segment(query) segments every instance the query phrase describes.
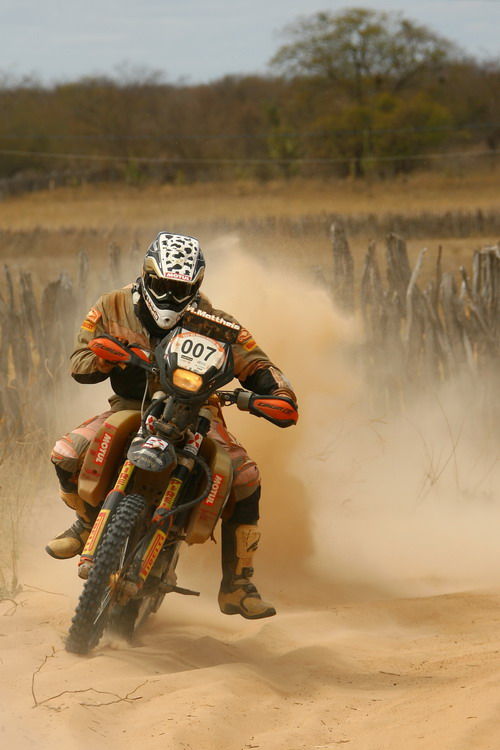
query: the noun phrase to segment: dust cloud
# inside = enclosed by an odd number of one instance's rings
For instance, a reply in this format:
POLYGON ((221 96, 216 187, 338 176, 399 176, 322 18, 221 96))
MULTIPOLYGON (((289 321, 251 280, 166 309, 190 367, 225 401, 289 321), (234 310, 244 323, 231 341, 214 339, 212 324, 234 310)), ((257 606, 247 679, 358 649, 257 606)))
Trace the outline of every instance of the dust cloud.
POLYGON ((247 415, 227 413, 228 423, 257 461, 263 474, 262 529, 262 559, 266 578, 279 578, 289 601, 298 587, 323 597, 330 590, 333 605, 336 596, 357 595, 364 591, 411 596, 495 585, 500 572, 500 553, 497 540, 500 508, 496 502, 500 476, 498 441, 494 426, 485 424, 476 393, 459 382, 420 396, 405 415, 389 415, 369 404, 359 356, 362 333, 357 321, 342 316, 334 307, 327 291, 309 278, 287 270, 286 265, 252 259, 251 248, 243 247, 237 237, 225 237, 209 248, 206 291, 214 304, 234 314, 293 382, 301 408, 298 426, 283 431, 247 415))

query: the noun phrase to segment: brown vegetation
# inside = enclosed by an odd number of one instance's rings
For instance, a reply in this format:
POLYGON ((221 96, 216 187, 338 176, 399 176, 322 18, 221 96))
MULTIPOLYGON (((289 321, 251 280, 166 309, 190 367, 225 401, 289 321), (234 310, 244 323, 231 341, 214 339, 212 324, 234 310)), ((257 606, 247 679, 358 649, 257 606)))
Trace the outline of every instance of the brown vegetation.
POLYGON ((274 56, 273 76, 228 76, 204 85, 168 84, 156 75, 123 76, 121 81, 102 76, 45 87, 35 80, 0 80, 0 179, 0 194, 6 195, 53 186, 115 181, 139 185, 145 180, 174 184, 197 181, 256 178, 263 181, 297 176, 344 177, 386 177, 437 164, 439 169, 481 167, 496 162, 500 128, 500 69, 497 61, 476 61, 433 31, 395 14, 357 8, 335 14, 317 13, 289 28, 289 41, 274 56))
POLYGON ((124 227, 137 229, 199 221, 205 222, 262 219, 268 216, 282 218, 335 213, 350 216, 362 214, 395 214, 413 216, 422 212, 444 214, 450 211, 487 211, 499 208, 500 170, 496 169, 464 172, 454 168, 432 173, 422 173, 386 180, 293 179, 288 181, 276 180, 264 184, 249 180, 188 185, 162 185, 135 187, 125 185, 101 186, 84 186, 43 191, 27 196, 5 198, 0 204, 1 228, 6 229, 59 229, 63 227, 120 229, 124 227))

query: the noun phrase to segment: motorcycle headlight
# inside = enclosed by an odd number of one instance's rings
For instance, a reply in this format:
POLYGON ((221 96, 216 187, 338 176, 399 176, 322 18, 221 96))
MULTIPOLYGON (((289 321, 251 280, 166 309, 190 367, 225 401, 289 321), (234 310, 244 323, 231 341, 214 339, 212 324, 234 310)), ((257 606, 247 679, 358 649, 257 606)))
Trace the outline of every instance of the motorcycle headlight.
POLYGON ((198 374, 188 370, 178 368, 174 370, 172 378, 173 383, 176 387, 186 391, 195 393, 195 392, 199 391, 203 383, 202 377, 198 374))

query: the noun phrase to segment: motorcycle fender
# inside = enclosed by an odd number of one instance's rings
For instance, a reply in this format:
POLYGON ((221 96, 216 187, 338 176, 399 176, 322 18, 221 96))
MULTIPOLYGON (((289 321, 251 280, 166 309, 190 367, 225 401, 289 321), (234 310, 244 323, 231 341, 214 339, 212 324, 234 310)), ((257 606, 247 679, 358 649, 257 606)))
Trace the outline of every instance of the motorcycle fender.
POLYGON ((189 544, 195 544, 204 543, 211 535, 228 499, 231 488, 233 476, 232 462, 228 453, 214 441, 209 438, 205 438, 200 453, 207 462, 210 468, 212 476, 212 483, 210 491, 207 497, 192 510, 187 528, 185 541, 189 544))
POLYGON ((125 449, 131 435, 139 429, 141 418, 140 412, 133 410, 124 410, 113 413, 104 423, 93 439, 87 451, 79 477, 78 486, 78 494, 82 499, 93 507, 97 507, 104 501, 116 472, 118 462, 123 460, 125 449))

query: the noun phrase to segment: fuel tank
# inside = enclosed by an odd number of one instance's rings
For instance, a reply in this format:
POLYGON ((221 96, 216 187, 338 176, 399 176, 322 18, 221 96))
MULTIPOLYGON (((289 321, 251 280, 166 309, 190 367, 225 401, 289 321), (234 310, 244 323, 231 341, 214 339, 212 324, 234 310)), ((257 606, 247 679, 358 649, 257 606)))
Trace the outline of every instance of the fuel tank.
MULTIPOLYGON (((212 476, 212 483, 208 496, 194 508, 191 513, 186 532, 186 542, 191 545, 205 542, 211 535, 228 499, 231 488, 233 475, 232 463, 228 453, 214 441, 209 438, 205 438, 200 453, 207 462, 212 476)), ((200 493, 203 488, 199 488, 200 493)))
POLYGON ((81 498, 94 507, 98 506, 103 502, 108 491, 117 467, 117 462, 121 460, 131 434, 139 429, 141 418, 140 412, 135 410, 124 410, 113 413, 104 423, 93 439, 86 454, 79 477, 78 486, 78 493, 81 498))

